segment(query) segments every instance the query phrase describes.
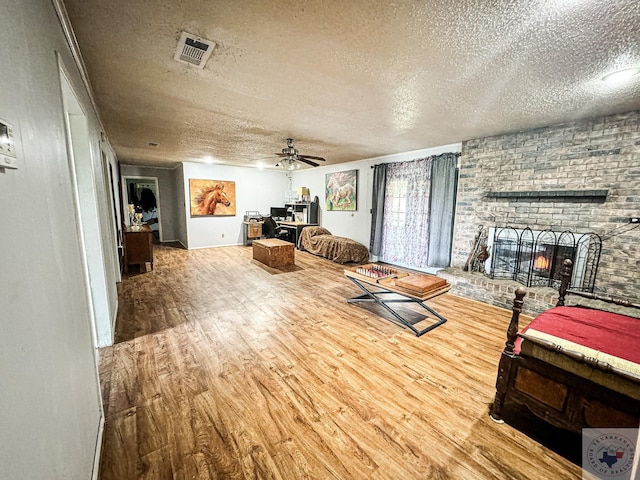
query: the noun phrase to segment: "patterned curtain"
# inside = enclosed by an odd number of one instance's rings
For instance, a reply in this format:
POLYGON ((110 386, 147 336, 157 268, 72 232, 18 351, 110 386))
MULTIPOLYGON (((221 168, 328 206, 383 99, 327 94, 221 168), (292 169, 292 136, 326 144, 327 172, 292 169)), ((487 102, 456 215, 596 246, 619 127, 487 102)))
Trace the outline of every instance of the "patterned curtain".
POLYGON ((433 157, 429 158, 388 164, 386 170, 386 182, 384 202, 384 215, 382 229, 382 243, 380 259, 385 262, 424 268, 428 266, 429 236, 430 185, 431 181, 431 165, 433 157))

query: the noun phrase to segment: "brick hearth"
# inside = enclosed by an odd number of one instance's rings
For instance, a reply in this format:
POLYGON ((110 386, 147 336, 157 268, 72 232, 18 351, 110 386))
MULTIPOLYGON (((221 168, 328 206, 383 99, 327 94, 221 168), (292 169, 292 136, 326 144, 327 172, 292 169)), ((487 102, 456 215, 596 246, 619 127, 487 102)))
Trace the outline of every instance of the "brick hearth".
POLYGON ((524 301, 523 312, 527 315, 533 316, 555 305, 558 297, 558 291, 548 287, 530 287, 526 288, 521 284, 512 280, 498 279, 492 279, 478 272, 466 272, 459 268, 452 267, 438 271, 437 275, 447 280, 452 286, 450 293, 467 298, 472 298, 490 304, 509 309, 512 308, 516 289, 520 287, 528 291, 524 301))

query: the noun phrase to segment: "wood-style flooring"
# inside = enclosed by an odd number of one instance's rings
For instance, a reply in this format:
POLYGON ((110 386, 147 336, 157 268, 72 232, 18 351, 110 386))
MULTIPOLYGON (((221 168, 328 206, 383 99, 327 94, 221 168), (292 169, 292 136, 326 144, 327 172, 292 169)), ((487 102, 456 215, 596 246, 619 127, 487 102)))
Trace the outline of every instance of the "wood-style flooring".
POLYGON ((283 272, 261 266, 252 260, 251 247, 226 247, 188 251, 168 246, 156 246, 154 271, 126 276, 120 285, 116 345, 100 350, 100 372, 106 419, 100 469, 100 480, 153 479, 466 479, 581 479, 581 468, 508 424, 498 425, 487 416, 510 312, 448 294, 429 301, 449 322, 420 337, 384 318, 390 318, 377 305, 347 304, 346 299, 361 293, 342 273, 344 267, 296 250, 296 267, 283 272))

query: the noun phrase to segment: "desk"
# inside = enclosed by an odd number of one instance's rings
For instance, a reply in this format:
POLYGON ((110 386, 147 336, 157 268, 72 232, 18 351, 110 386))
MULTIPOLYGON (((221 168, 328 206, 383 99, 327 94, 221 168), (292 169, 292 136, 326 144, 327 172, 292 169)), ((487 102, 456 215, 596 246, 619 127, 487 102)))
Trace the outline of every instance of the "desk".
MULTIPOLYGON (((448 320, 428 306, 424 302, 449 291, 451 286, 447 283, 440 287, 421 293, 414 292, 396 285, 396 281, 408 276, 408 273, 398 272, 383 278, 372 278, 355 272, 358 267, 344 270, 344 275, 348 278, 365 293, 347 300, 348 303, 367 302, 376 302, 393 315, 396 320, 394 322, 413 331, 416 336, 420 336, 443 324, 448 320), (431 314, 436 320, 424 329, 418 329, 389 305, 396 303, 415 303, 431 314)), ((424 277, 434 277, 425 273, 424 277)))
POLYGON ((128 268, 130 264, 140 264, 142 268, 148 261, 151 265, 151 269, 153 269, 153 250, 152 231, 148 225, 143 225, 136 229, 132 228, 130 225, 126 225, 124 233, 124 272, 128 274, 128 268))
POLYGON ((295 246, 295 248, 299 248, 298 243, 299 236, 302 229, 307 226, 317 226, 317 223, 293 222, 286 221, 284 222, 278 222, 279 226, 288 230, 289 232, 289 239, 295 246))

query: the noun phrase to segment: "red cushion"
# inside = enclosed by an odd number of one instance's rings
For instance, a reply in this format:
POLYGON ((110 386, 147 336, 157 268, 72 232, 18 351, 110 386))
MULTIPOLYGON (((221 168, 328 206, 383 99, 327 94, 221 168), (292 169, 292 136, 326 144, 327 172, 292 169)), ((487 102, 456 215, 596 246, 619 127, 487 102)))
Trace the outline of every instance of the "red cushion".
MULTIPOLYGON (((623 359, 640 364, 640 319, 630 317, 615 313, 580 307, 554 307, 538 315, 529 326, 523 329, 522 333, 526 333, 529 328, 623 359)), ((516 354, 520 354, 521 337, 516 342, 516 354)))

